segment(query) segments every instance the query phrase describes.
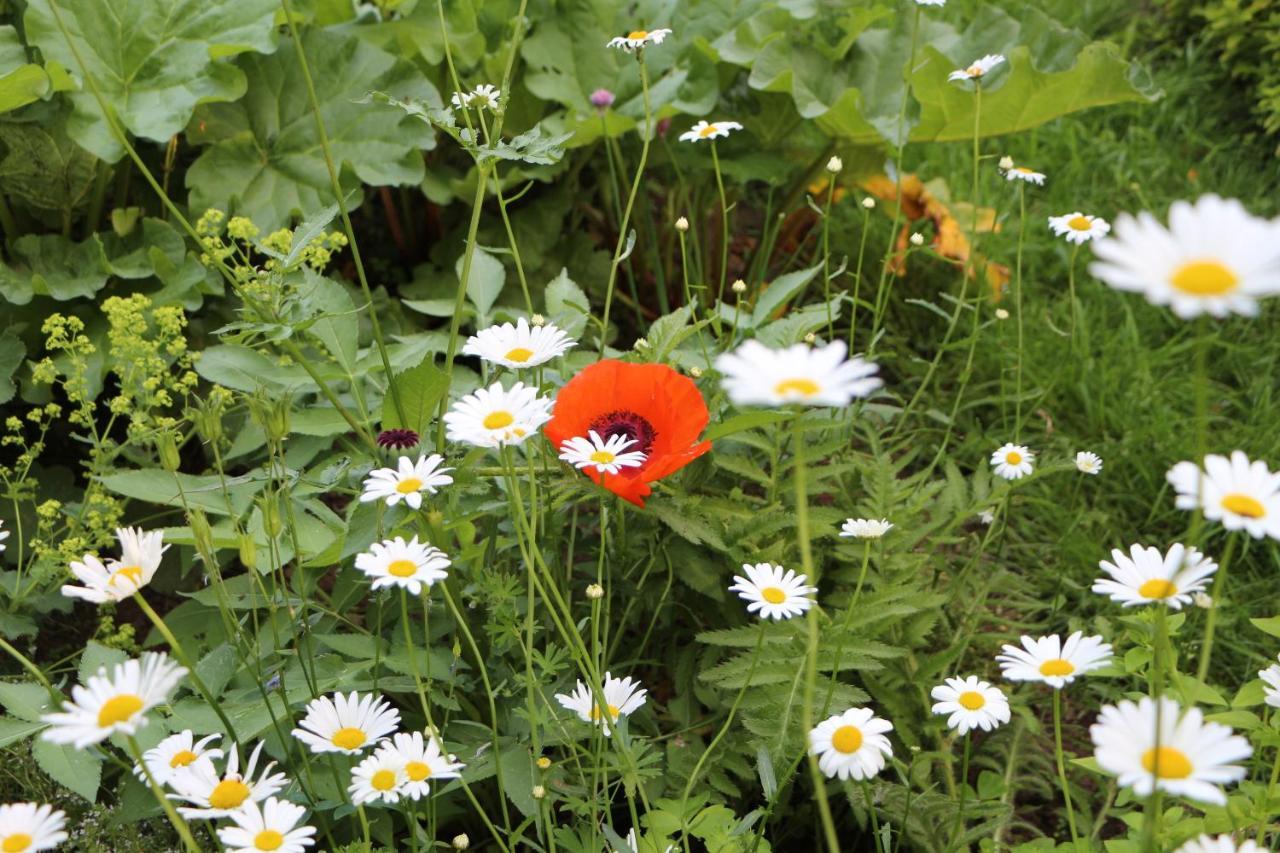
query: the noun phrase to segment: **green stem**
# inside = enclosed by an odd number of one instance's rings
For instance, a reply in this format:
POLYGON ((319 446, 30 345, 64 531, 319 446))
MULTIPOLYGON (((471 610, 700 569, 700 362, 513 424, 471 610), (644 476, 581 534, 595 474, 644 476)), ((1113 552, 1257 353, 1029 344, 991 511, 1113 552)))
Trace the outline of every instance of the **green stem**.
MULTIPOLYGON (((463 258, 463 264, 450 322, 449 338, 447 344, 444 371, 451 385, 453 364, 456 356, 459 333, 462 315, 465 304, 467 285, 477 244, 476 240, 487 181, 487 166, 477 163, 476 171, 477 187, 472 203, 472 210, 463 258)), ((449 405, 449 395, 447 390, 441 400, 439 411, 440 415, 437 434, 437 452, 443 452, 445 440, 445 427, 443 416, 449 405)))
MULTIPOLYGON (((1015 410, 1014 439, 1015 443, 1019 441, 1021 425, 1024 340, 1024 330, 1022 304, 1022 260, 1026 226, 1025 181, 1019 181, 1019 194, 1020 220, 1017 247, 1014 286, 1017 344, 1017 351, 1015 369, 1015 410)), ((978 214, 975 207, 975 221, 978 214)))
POLYGON ((959 799, 950 848, 953 850, 957 848, 963 836, 965 826, 964 813, 968 787, 968 776, 971 748, 971 732, 967 732, 964 736, 963 754, 959 781, 959 799))
POLYGON ((721 208, 721 251, 719 275, 719 282, 717 292, 717 306, 723 299, 723 292, 727 276, 727 265, 730 229, 729 228, 727 198, 724 186, 717 148, 716 140, 712 138, 711 143, 711 150, 719 200, 721 208))
POLYGON ((1226 549, 1214 579, 1211 595, 1212 601, 1205 622, 1201 654, 1197 669, 1197 678, 1201 683, 1206 680, 1211 661, 1215 632, 1216 619, 1224 589, 1229 564, 1232 557, 1237 536, 1228 537, 1226 549))
POLYGON ((142 751, 134 736, 126 734, 125 738, 131 754, 135 760, 137 767, 141 768, 150 789, 185 846, 192 853, 200 853, 200 848, 196 843, 189 827, 185 820, 179 815, 171 801, 156 781, 146 764, 142 751))
POLYGON ((851 354, 855 352, 856 324, 858 308, 858 303, 866 245, 869 231, 869 224, 870 208, 863 207, 863 216, 862 231, 859 243, 859 248, 854 277, 854 287, 851 310, 848 350, 851 354))
POLYGON ((836 173, 830 173, 829 178, 829 185, 823 215, 822 244, 823 264, 823 295, 827 317, 827 336, 828 342, 834 338, 834 327, 831 307, 829 262, 830 258, 830 248, 829 235, 830 215, 836 182, 836 173))
POLYGON ((1065 805, 1069 830, 1073 849, 1078 846, 1077 834, 1074 814, 1066 772, 1062 740, 1061 710, 1062 702, 1060 689, 1053 689, 1053 717, 1056 765, 1065 805))
POLYGON ((847 607, 838 640, 837 648, 827 694, 820 714, 824 716, 828 713, 838 679, 849 632, 868 570, 871 542, 868 538, 864 543, 864 549, 863 558, 858 578, 853 595, 847 607))

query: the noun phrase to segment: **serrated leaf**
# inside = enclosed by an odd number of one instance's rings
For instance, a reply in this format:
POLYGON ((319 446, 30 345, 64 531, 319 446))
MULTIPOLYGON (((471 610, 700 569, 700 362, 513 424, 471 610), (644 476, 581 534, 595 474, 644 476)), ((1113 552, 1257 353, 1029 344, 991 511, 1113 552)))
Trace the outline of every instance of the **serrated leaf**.
POLYGON ((0 748, 4 748, 25 740, 48 726, 41 722, 0 717, 0 748))
POLYGON ((10 714, 29 722, 38 722, 41 716, 54 710, 49 693, 43 686, 33 683, 17 682, 0 682, 0 702, 10 714))
POLYGON ((32 755, 41 769, 56 782, 91 802, 95 802, 101 778, 102 764, 88 751, 69 744, 63 745, 54 744, 38 738, 32 745, 32 755))
POLYGON ((450 386, 449 376, 434 365, 429 356, 418 366, 395 375, 393 380, 404 412, 404 420, 400 418, 390 392, 384 397, 382 413, 382 429, 404 428, 411 429, 420 434, 425 434, 433 421, 440 403, 450 386))

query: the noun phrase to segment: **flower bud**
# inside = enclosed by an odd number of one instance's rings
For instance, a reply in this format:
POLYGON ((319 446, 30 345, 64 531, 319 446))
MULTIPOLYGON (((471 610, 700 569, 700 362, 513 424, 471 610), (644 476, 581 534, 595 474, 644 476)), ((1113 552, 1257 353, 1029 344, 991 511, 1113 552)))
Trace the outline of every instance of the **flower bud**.
POLYGON ((592 92, 589 98, 591 104, 598 110, 603 111, 611 106, 615 101, 615 94, 608 89, 600 88, 592 92))
POLYGON ((536 327, 540 327, 546 325, 546 320, 543 315, 536 313, 530 317, 530 324, 536 327))
POLYGON ((197 551, 203 557, 207 556, 212 559, 216 551, 214 545, 212 529, 204 512, 197 508, 192 508, 187 516, 197 551))
POLYGON ((703 374, 703 370, 698 367, 694 366, 689 369, 689 375, 695 379, 700 378, 703 374))
POLYGON ((648 349, 650 345, 646 338, 641 337, 635 341, 634 348, 638 351, 643 351, 648 349))
POLYGON ((283 530, 283 523, 278 502, 274 497, 262 497, 257 502, 261 513, 264 532, 272 539, 278 538, 283 530))
POLYGON ((552 763, 548 757, 544 756, 537 757, 536 763, 537 767, 542 770, 546 770, 550 768, 552 763))
POLYGON ((454 836, 451 842, 452 847, 457 850, 464 850, 468 848, 470 843, 469 837, 464 833, 454 836))
POLYGON ((168 430, 162 430, 155 435, 153 442, 163 468, 171 472, 176 472, 180 466, 180 456, 172 433, 168 430))
POLYGON ((1000 320, 1007 320, 1010 315, 1006 309, 1000 308, 995 310, 995 317, 1000 320))
POLYGON ((674 226, 676 230, 683 233, 689 231, 689 222, 686 217, 682 216, 675 221, 674 226))
POLYGON ((816 334, 811 332, 804 335, 804 342, 811 345, 815 343, 817 339, 816 334))
POLYGON ((998 163, 998 168, 1003 171, 1007 171, 1014 168, 1014 160, 1009 156, 1006 155, 1001 157, 998 163))
POLYGON ((540 785, 535 785, 532 790, 532 795, 535 800, 542 800, 546 795, 546 790, 544 786, 540 785))
POLYGON ((827 163, 826 166, 827 171, 833 173, 833 174, 838 173, 843 170, 843 161, 837 156, 832 156, 827 163))
POLYGON ((871 210, 876 206, 876 202, 874 198, 870 197, 866 197, 862 200, 861 204, 864 209, 871 210))
POLYGON ((733 292, 738 294, 745 293, 748 288, 746 282, 741 279, 737 279, 732 283, 731 288, 733 292))
POLYGON ((1196 592, 1193 597, 1193 601, 1196 606, 1203 609, 1211 609, 1214 604, 1212 597, 1208 594, 1203 592, 1196 592))
POLYGON ((241 532, 238 537, 239 557, 241 563, 246 567, 250 569, 255 569, 257 565, 256 552, 256 544, 252 535, 246 532, 241 532))
POLYGON ((585 592, 588 599, 593 600, 601 599, 604 595, 604 590, 601 585, 593 583, 588 586, 585 592))
POLYGON ((909 240, 912 246, 919 247, 924 244, 924 238, 922 234, 917 231, 910 236, 909 240))

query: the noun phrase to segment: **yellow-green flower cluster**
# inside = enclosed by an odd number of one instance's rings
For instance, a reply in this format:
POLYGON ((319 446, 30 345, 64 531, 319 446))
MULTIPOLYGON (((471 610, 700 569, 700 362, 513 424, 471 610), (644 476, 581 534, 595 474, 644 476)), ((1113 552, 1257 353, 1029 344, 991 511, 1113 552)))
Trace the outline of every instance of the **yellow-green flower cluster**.
POLYGON ((194 357, 188 350, 185 336, 186 318, 179 306, 153 306, 149 298, 141 293, 127 297, 112 297, 103 302, 102 309, 109 323, 108 336, 111 368, 118 378, 119 393, 108 402, 111 414, 128 418, 128 432, 131 438, 160 429, 171 429, 177 423, 167 412, 184 400, 199 382, 192 368, 194 357))

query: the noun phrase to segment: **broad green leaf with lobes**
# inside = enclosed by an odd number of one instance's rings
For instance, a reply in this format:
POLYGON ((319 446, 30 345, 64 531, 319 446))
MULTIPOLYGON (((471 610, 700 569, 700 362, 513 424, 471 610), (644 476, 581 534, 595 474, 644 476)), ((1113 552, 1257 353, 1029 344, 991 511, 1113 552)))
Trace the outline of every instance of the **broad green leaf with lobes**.
POLYGON ((113 135, 84 76, 91 76, 107 103, 130 133, 156 141, 165 141, 183 129, 199 102, 235 100, 245 92, 245 75, 225 58, 247 51, 271 52, 274 48, 276 0, 57 0, 58 12, 71 40, 69 45, 47 0, 30 0, 25 19, 27 39, 49 59, 64 65, 80 82, 80 91, 69 93, 74 109, 69 131, 79 144, 110 163, 123 157, 123 150, 113 135))
POLYGON ((48 74, 39 65, 28 62, 26 52, 13 25, 0 26, 0 113, 15 110, 44 96, 50 87, 48 74))
MULTIPOLYGON (((335 201, 309 98, 296 53, 297 44, 286 38, 273 55, 246 54, 237 60, 248 81, 248 93, 234 108, 244 129, 214 143, 191 165, 186 177, 193 212, 218 207, 250 218, 265 232, 284 226, 294 217, 310 213, 335 201)), ((438 92, 413 66, 357 38, 314 29, 303 34, 302 42, 320 101, 320 110, 344 193, 356 191, 361 183, 377 186, 418 184, 425 172, 420 151, 434 147, 434 136, 428 126, 391 105, 356 103, 371 91, 384 91, 396 97, 423 100, 436 107, 442 106, 438 92)))

